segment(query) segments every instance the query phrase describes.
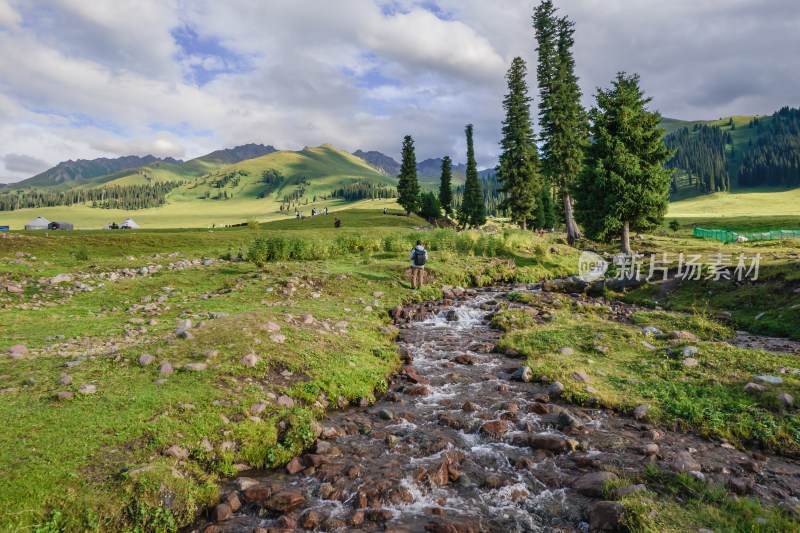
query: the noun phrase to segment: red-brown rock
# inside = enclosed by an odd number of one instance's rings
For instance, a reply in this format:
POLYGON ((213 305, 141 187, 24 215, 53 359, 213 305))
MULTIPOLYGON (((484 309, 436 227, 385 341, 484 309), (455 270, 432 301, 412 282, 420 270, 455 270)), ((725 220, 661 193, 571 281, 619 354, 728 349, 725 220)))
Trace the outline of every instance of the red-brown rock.
POLYGON ((563 451, 566 444, 566 440, 558 437, 537 436, 529 438, 529 446, 534 449, 541 449, 556 452, 563 451))
POLYGON ((304 466, 299 459, 295 457, 286 465, 286 469, 289 475, 293 475, 304 469, 304 466))
POLYGON ((481 430, 486 435, 493 437, 498 437, 505 434, 509 432, 509 423, 505 420, 498 420, 494 421, 488 422, 482 425, 481 430))
POLYGON ((241 502, 237 493, 231 492, 226 495, 221 499, 221 503, 227 504, 230 508, 232 512, 236 512, 237 510, 241 508, 241 502))
POLYGON ((228 519, 231 515, 232 511, 229 505, 221 503, 214 507, 211 515, 211 519, 216 522, 220 522, 228 519))
POLYGON ((246 503, 257 503, 261 504, 270 498, 272 492, 270 487, 259 484, 260 485, 253 486, 244 491, 242 495, 242 500, 246 503))
POLYGON ((446 486, 449 480, 449 475, 448 466, 446 462, 442 462, 432 471, 428 473, 432 483, 437 486, 446 486))
POLYGON ((280 491, 269 499, 265 504, 265 507, 272 511, 283 513, 292 509, 306 502, 306 500, 299 491, 280 491))

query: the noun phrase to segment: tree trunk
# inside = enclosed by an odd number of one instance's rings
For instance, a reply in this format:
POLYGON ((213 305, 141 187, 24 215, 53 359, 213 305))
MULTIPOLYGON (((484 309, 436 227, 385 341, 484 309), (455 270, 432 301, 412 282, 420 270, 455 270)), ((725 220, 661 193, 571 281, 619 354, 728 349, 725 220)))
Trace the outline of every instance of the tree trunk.
POLYGON ((524 232, 527 228, 526 227, 526 219, 527 218, 523 217, 521 223, 521 228, 524 232))
POLYGON ((630 255, 633 253, 630 247, 630 239, 629 222, 625 221, 623 226, 621 240, 621 251, 623 254, 630 255))
POLYGON ((568 192, 564 191, 562 197, 564 206, 565 218, 566 222, 567 242, 571 245, 577 240, 582 238, 583 236, 574 219, 571 196, 568 192))

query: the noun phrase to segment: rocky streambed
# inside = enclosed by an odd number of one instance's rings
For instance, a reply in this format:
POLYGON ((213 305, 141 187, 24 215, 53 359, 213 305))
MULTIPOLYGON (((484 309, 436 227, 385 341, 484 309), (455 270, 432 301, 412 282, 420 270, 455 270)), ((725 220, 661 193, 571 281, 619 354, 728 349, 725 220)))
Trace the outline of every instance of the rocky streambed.
POLYGON ((350 408, 330 415, 318 429, 319 437, 312 449, 283 468, 262 472, 250 472, 223 484, 223 497, 209 517, 189 530, 209 533, 301 531, 516 532, 614 530, 626 508, 617 499, 630 492, 647 490, 646 485, 625 485, 609 495, 603 493, 605 483, 627 473, 640 472, 649 464, 662 471, 686 472, 708 483, 726 486, 735 494, 756 497, 769 504, 792 508, 800 495, 800 467, 786 459, 739 451, 724 441, 711 441, 650 425, 606 410, 581 407, 558 401, 558 387, 514 380, 512 374, 520 368, 519 360, 493 351, 500 333, 488 327, 487 317, 509 289, 492 288, 449 294, 450 299, 396 312, 398 322, 415 319, 401 326, 399 347, 406 364, 390 383, 388 393, 374 405, 350 408))

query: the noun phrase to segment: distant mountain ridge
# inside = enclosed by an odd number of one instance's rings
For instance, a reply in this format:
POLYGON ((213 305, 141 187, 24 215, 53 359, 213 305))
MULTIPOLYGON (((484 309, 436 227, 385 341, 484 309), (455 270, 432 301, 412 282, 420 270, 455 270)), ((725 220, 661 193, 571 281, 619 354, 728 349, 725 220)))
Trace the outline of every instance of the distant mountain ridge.
MULTIPOLYGON (((394 177, 398 176, 402 165, 389 156, 377 151, 364 151, 359 149, 351 154, 362 159, 382 173, 394 177)), ((441 175, 442 158, 429 158, 417 163, 417 169, 418 177, 424 182, 433 182, 439 179, 441 175)), ((452 167, 453 174, 456 182, 463 182, 466 170, 466 164, 461 163, 452 167)), ((484 174, 490 170, 480 171, 484 174)))
POLYGON ((178 166, 195 167, 197 163, 212 164, 215 168, 263 156, 278 151, 271 145, 249 143, 231 148, 218 150, 206 155, 187 161, 176 159, 171 157, 159 158, 149 155, 143 157, 137 156, 125 156, 114 159, 102 158, 90 160, 80 159, 76 161, 70 160, 61 163, 35 176, 8 186, 15 189, 34 187, 47 187, 80 180, 87 180, 123 173, 128 170, 146 166, 158 166, 162 163, 178 166))
POLYGON ((234 164, 245 160, 258 158, 278 151, 274 146, 268 145, 250 143, 243 145, 237 146, 233 148, 214 151, 207 155, 202 157, 202 159, 215 161, 224 164, 234 164))
POLYGON ((159 162, 178 164, 184 162, 170 157, 162 158, 157 158, 151 155, 142 157, 136 156, 125 156, 113 159, 107 158, 99 158, 91 160, 82 159, 65 161, 35 176, 13 185, 14 188, 20 188, 36 186, 48 186, 81 179, 88 179, 159 162))
POLYGON ((371 165, 380 172, 390 176, 396 177, 400 173, 401 165, 391 157, 377 151, 371 151, 365 152, 359 149, 351 154, 362 159, 371 165))

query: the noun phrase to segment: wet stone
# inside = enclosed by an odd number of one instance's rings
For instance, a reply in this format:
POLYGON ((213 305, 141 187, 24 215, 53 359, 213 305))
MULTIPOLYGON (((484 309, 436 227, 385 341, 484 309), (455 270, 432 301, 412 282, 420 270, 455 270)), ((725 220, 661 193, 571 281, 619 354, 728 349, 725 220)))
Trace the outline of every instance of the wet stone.
POLYGON ((577 479, 572 486, 573 489, 587 496, 594 497, 600 497, 607 481, 615 481, 619 478, 614 473, 608 472, 594 472, 596 473, 587 474, 577 479))
POLYGON ((509 430, 509 423, 505 420, 499 420, 485 423, 481 427, 481 431, 488 436, 496 438, 506 434, 509 430))

